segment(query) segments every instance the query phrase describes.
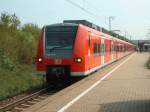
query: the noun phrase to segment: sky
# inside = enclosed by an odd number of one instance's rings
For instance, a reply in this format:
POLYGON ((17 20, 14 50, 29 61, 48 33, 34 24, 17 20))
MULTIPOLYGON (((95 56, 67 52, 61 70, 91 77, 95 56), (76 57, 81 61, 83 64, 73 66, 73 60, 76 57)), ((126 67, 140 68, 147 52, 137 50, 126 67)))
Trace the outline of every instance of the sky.
POLYGON ((42 27, 42 26, 56 23, 60 23, 64 20, 78 19, 82 19, 87 20, 95 24, 105 28, 108 29, 108 18, 109 16, 113 16, 112 25, 112 30, 121 30, 118 33, 122 35, 126 34, 127 38, 136 39, 150 39, 150 37, 146 36, 150 27, 150 13, 149 15, 150 7, 150 0, 70 0, 72 1, 93 14, 91 14, 87 13, 79 8, 73 5, 68 2, 69 0, 0 0, 0 13, 5 12, 9 12, 7 13, 11 14, 15 13, 18 16, 22 23, 22 24, 29 23, 34 23, 42 27))

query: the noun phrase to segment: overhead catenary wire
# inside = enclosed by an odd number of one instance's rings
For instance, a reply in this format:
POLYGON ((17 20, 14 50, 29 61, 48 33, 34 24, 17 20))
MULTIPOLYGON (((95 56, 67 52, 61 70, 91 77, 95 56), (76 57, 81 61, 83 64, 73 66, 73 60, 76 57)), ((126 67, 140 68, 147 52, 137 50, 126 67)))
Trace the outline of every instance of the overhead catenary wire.
POLYGON ((83 7, 76 3, 71 0, 64 0, 76 7, 82 10, 88 14, 91 15, 96 18, 101 18, 97 16, 97 15, 83 7))
POLYGON ((102 17, 104 17, 104 22, 107 26, 108 24, 106 22, 107 16, 105 15, 100 15, 100 16, 92 12, 85 8, 85 3, 89 5, 90 3, 90 7, 91 7, 98 12, 101 12, 99 8, 98 8, 93 4, 87 1, 83 0, 83 6, 80 5, 76 3, 71 0, 64 0, 66 1, 72 5, 80 9, 91 16, 94 17, 99 20, 100 18, 102 21, 102 17))
MULTIPOLYGON (((89 7, 91 7, 96 11, 99 13, 101 12, 102 13, 104 12, 100 10, 97 6, 92 3, 88 1, 84 2, 89 5, 91 6, 89 7)), ((101 15, 99 16, 104 16, 105 17, 107 15, 101 15)))
MULTIPOLYGON (((85 6, 82 6, 76 3, 71 0, 64 0, 76 7, 80 9, 90 15, 96 18, 97 19, 103 19, 94 13, 90 11, 85 8, 83 7, 85 6)), ((96 7, 95 10, 97 10, 99 13, 100 10, 96 7)), ((91 5, 91 3, 90 2, 86 2, 86 3, 91 5)), ((109 24, 109 31, 111 29, 109 24)), ((82 5, 85 5, 85 0, 84 2, 83 0, 84 4, 82 5)), ((112 17, 113 16, 109 16, 108 18, 112 17)), ((91 6, 95 7, 94 5, 91 6)), ((106 16, 105 15, 105 17, 106 17, 106 16)), ((106 21, 106 18, 105 19, 106 21)), ((110 22, 109 21, 109 23, 110 23, 110 22)))

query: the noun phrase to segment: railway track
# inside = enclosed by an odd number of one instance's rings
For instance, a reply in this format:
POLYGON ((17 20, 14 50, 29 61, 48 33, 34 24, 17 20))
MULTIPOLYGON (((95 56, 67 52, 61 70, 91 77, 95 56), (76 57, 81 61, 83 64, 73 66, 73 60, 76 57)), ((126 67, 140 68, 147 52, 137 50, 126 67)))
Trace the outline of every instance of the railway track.
POLYGON ((59 84, 58 86, 54 88, 54 87, 47 86, 44 88, 40 90, 29 95, 17 100, 12 103, 6 105, 2 107, 0 107, 0 112, 20 112, 39 102, 53 95, 63 89, 82 79, 83 78, 78 78, 80 79, 76 79, 72 81, 72 82, 67 85, 63 85, 62 83, 61 87, 59 84))
POLYGON ((45 99, 46 97, 47 89, 49 88, 46 88, 42 89, 36 92, 22 98, 17 100, 12 103, 5 105, 7 106, 1 107, 0 108, 0 112, 18 112, 22 111, 26 108, 27 108, 36 103, 40 101, 41 100, 45 99))
POLYGON ((12 103, 6 105, 2 107, 0 107, 0 112, 20 112, 33 105, 34 104, 35 104, 43 100, 59 91, 63 89, 64 88, 66 88, 62 86, 62 87, 55 88, 55 89, 51 87, 46 87, 36 92, 22 98, 17 100, 12 103))

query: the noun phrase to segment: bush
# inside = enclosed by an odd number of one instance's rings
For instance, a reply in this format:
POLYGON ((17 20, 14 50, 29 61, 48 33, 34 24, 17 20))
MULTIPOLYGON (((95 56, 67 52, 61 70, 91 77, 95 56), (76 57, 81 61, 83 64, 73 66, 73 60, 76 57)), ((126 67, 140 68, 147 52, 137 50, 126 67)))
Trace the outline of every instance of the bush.
POLYGON ((32 23, 21 26, 21 23, 18 17, 14 14, 9 14, 5 12, 1 14, 0 21, 0 100, 23 92, 41 85, 43 80, 42 76, 37 74, 34 68, 34 60, 36 51, 36 47, 39 34, 40 30, 37 25, 32 24, 32 23))
POLYGON ((0 69, 0 83, 1 81, 0 88, 0 100, 16 95, 24 92, 28 90, 30 90, 37 87, 41 86, 43 82, 43 79, 41 75, 37 75, 35 71, 31 70, 24 70, 27 69, 31 69, 27 67, 20 67, 19 69, 15 68, 15 70, 10 72, 9 70, 0 69))
POLYGON ((0 67, 4 69, 7 69, 11 71, 13 70, 15 66, 14 65, 10 59, 5 55, 3 49, 0 49, 0 67))

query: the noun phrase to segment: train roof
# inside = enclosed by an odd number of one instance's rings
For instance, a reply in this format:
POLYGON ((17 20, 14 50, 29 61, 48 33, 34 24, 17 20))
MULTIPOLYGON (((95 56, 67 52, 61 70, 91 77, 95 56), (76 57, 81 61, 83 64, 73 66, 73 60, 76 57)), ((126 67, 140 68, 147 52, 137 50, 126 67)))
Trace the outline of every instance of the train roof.
POLYGON ((78 27, 78 24, 72 23, 56 23, 58 24, 53 24, 45 26, 46 27, 46 31, 69 31, 67 30, 72 31, 76 31, 78 27), (65 28, 64 29, 64 27, 65 27, 65 28))
POLYGON ((99 31, 103 30, 101 28, 101 27, 98 26, 86 20, 64 20, 63 23, 69 23, 82 24, 89 27, 99 31))
POLYGON ((125 37, 113 32, 114 31, 110 31, 104 28, 94 24, 86 20, 64 20, 63 23, 68 23, 81 24, 89 27, 96 30, 104 33, 110 35, 114 37, 122 40, 127 42, 132 43, 131 41, 126 38, 125 37))
POLYGON ((55 23, 57 24, 46 25, 46 27, 56 27, 61 26, 59 27, 64 26, 78 26, 78 24, 74 23, 55 23))

